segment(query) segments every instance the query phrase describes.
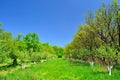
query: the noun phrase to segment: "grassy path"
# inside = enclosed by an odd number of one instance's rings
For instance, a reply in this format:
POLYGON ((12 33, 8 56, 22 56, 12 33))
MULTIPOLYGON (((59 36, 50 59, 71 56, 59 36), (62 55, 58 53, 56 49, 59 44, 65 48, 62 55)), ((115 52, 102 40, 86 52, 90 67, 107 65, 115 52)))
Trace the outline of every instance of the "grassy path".
POLYGON ((96 65, 92 68, 87 64, 78 63, 76 64, 71 64, 67 61, 63 59, 54 59, 56 60, 46 61, 48 62, 39 63, 34 65, 34 63, 31 67, 24 69, 26 70, 20 70, 22 69, 17 70, 12 73, 8 73, 7 75, 0 78, 0 80, 120 80, 120 71, 114 70, 111 77, 107 73, 106 68, 102 68, 101 66, 97 65, 96 65), (3 79, 1 78, 6 77, 3 79))

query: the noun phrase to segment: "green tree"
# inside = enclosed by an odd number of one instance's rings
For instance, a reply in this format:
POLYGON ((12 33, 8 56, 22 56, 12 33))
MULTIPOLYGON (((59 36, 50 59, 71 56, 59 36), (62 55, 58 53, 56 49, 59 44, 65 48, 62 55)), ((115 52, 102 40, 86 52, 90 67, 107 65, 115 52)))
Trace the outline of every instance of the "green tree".
POLYGON ((36 52, 40 52, 40 50, 41 46, 40 48, 39 36, 35 33, 29 33, 24 37, 24 41, 26 44, 26 49, 29 53, 30 59, 32 59, 32 55, 34 54, 34 56, 36 52))
POLYGON ((62 48, 58 46, 53 46, 54 52, 58 57, 58 58, 62 58, 63 54, 63 48, 62 48))
POLYGON ((101 46, 96 50, 98 51, 98 55, 101 60, 105 59, 104 62, 104 63, 107 67, 109 72, 109 75, 111 75, 111 70, 113 66, 115 63, 116 58, 120 58, 117 56, 116 57, 116 53, 117 49, 113 47, 108 45, 103 45, 105 46, 101 46))
POLYGON ((17 59, 19 55, 18 42, 17 43, 16 39, 11 39, 13 40, 9 40, 7 43, 8 48, 10 52, 9 55, 10 58, 13 59, 13 66, 15 66, 19 63, 17 63, 17 59))
POLYGON ((6 61, 8 57, 9 58, 8 54, 9 54, 10 51, 8 47, 8 41, 11 40, 11 36, 12 34, 8 32, 2 32, 0 35, 0 58, 2 63, 5 59, 6 61))

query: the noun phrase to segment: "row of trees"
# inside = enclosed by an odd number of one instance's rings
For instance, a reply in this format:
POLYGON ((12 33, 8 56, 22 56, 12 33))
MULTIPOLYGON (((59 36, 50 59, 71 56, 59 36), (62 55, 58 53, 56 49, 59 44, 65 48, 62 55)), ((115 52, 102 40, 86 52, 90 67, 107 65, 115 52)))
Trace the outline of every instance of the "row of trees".
POLYGON ((51 59, 57 57, 62 57, 63 55, 63 48, 62 48, 58 46, 52 46, 48 44, 50 43, 42 43, 40 42, 38 34, 34 33, 29 33, 25 36, 22 36, 22 34, 18 34, 18 36, 14 38, 12 37, 12 33, 8 32, 5 32, 1 27, 0 30, 0 63, 6 63, 4 62, 12 60, 12 65, 15 66, 18 64, 18 59, 24 67, 23 63, 24 64, 26 62, 33 62, 35 63, 40 61, 44 59, 44 60, 49 59, 51 59))
POLYGON ((104 4, 103 2, 102 6, 99 9, 98 8, 94 14, 92 11, 89 11, 88 15, 85 18, 85 20, 86 24, 82 25, 80 25, 77 32, 74 36, 73 41, 68 44, 65 48, 64 52, 66 57, 69 59, 76 59, 85 61, 90 63, 93 64, 94 62, 103 64, 108 66, 109 75, 111 75, 111 70, 113 65, 118 64, 120 63, 120 5, 117 0, 113 0, 112 3, 108 4, 104 4))

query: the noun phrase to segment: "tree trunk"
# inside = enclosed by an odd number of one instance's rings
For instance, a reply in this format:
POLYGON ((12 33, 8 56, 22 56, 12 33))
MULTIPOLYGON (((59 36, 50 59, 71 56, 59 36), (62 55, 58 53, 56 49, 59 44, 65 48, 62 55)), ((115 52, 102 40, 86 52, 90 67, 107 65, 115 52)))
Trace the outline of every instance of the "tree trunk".
POLYGON ((90 64, 91 67, 93 67, 94 63, 94 61, 91 61, 90 64))
POLYGON ((13 66, 16 66, 17 64, 17 58, 13 59, 13 66))
POLYGON ((23 62, 21 68, 24 69, 25 69, 25 64, 23 62))
POLYGON ((109 76, 111 76, 111 68, 112 70, 113 66, 107 66, 108 72, 109 72, 109 76))
POLYGON ((34 61, 34 64, 36 64, 36 61, 34 61))

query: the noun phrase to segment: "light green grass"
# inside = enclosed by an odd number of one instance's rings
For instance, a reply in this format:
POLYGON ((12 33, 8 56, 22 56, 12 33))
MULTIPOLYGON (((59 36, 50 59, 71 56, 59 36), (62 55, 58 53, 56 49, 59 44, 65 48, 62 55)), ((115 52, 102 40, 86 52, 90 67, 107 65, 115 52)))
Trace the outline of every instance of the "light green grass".
POLYGON ((101 65, 95 65, 92 69, 89 65, 89 64, 78 63, 74 64, 72 62, 72 64, 67 61, 68 60, 60 59, 54 59, 56 60, 46 61, 48 62, 39 63, 34 65, 34 63, 31 67, 24 69, 26 70, 22 70, 20 69, 15 71, 11 73, 7 73, 6 75, 1 75, 1 76, 0 80, 120 80, 120 71, 116 70, 113 70, 112 75, 113 76, 109 76, 107 72, 106 68, 99 66, 101 65))

